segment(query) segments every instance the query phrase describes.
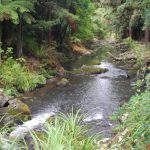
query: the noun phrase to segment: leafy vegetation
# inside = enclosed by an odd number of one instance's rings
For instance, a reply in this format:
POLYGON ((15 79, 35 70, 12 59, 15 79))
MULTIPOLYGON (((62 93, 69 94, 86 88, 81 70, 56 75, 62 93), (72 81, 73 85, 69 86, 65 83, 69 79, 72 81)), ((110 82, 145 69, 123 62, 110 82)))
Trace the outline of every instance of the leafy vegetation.
MULTIPOLYGON (((16 95, 17 93, 17 91, 24 92, 26 92, 32 90, 36 87, 41 84, 45 84, 46 82, 46 80, 44 76, 42 75, 38 75, 35 73, 30 71, 25 65, 18 62, 14 59, 11 57, 12 53, 12 49, 10 48, 8 48, 5 54, 6 59, 3 61, 0 67, 0 83, 1 87, 3 87, 5 91, 8 95, 16 95)), ((21 57, 20 60, 21 62, 21 57)), ((23 63, 23 60, 22 61, 23 63)))
MULTIPOLYGON (((122 121, 121 125, 117 128, 118 135, 116 137, 112 145, 112 149, 115 148, 122 149, 120 148, 131 149, 137 149, 142 150, 148 148, 150 139, 150 126, 149 128, 150 120, 150 108, 149 110, 150 104, 150 88, 149 84, 150 80, 150 76, 148 74, 145 80, 146 80, 147 85, 146 90, 142 93, 136 93, 136 95, 131 98, 130 101, 121 108, 120 109, 117 114, 116 114, 111 118, 116 120, 119 120, 118 119, 122 121)), ((140 86, 138 85, 137 85, 138 87, 140 86)))
POLYGON ((55 121, 48 124, 47 124, 45 129, 44 134, 42 137, 38 137, 38 134, 35 132, 32 133, 32 137, 36 148, 38 150, 42 149, 45 150, 50 149, 48 150, 59 149, 70 149, 74 150, 79 149, 94 150, 96 147, 94 143, 94 138, 92 137, 86 137, 85 134, 87 131, 83 125, 81 125, 81 118, 80 118, 77 113, 75 116, 73 114, 71 115, 59 118, 56 118, 55 121))
POLYGON ((111 0, 109 1, 105 1, 107 2, 101 1, 103 7, 110 8, 111 8, 112 12, 111 10, 110 13, 108 13, 108 24, 112 26, 114 28, 112 28, 115 32, 120 38, 125 38, 130 37, 134 39, 135 40, 144 40, 146 45, 148 45, 149 39, 149 35, 150 17, 150 1, 148 0, 138 0, 140 1, 134 0, 127 0, 121 1, 123 0, 115 1, 111 0), (109 17, 110 14, 111 17, 109 17))
POLYGON ((94 33, 94 26, 92 19, 93 14, 94 16, 95 7, 94 3, 89 0, 83 1, 79 0, 75 0, 73 3, 71 0, 65 1, 56 1, 50 0, 46 1, 36 0, 7 0, 3 1, 0 2, 0 36, 1 45, 4 50, 7 46, 12 47, 15 49, 17 48, 17 51, 13 51, 18 57, 30 51, 30 50, 34 52, 39 50, 43 45, 47 45, 51 46, 55 41, 60 52, 64 46, 68 43, 70 39, 79 39, 79 41, 85 41, 93 37, 94 33), (35 40, 28 40, 32 38, 35 40), (32 43, 34 47, 30 46, 32 43), (6 29, 9 28, 9 30, 6 29))
POLYGON ((1 86, 5 88, 7 92, 10 89, 15 87, 18 91, 22 91, 24 92, 32 90, 39 84, 45 84, 45 78, 41 75, 36 75, 35 73, 31 73, 27 68, 27 67, 21 65, 11 58, 5 60, 1 66, 0 71, 0 82, 1 86))

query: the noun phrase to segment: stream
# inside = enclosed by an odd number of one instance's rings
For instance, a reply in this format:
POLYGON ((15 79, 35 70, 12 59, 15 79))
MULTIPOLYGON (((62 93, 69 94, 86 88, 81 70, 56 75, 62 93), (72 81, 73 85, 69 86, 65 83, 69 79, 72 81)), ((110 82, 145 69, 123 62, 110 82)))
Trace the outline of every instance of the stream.
MULTIPOLYGON (((44 87, 36 90, 28 94, 31 99, 26 102, 29 106, 33 115, 33 119, 28 123, 32 128, 32 126, 40 124, 42 118, 48 114, 53 114, 57 115, 57 113, 62 113, 67 114, 72 112, 72 108, 76 113, 80 108, 80 112, 84 117, 83 122, 91 127, 90 128, 88 134, 92 135, 100 133, 103 137, 108 138, 113 136, 112 129, 116 124, 115 122, 110 122, 109 118, 119 107, 122 103, 126 101, 133 95, 133 91, 131 85, 131 79, 127 79, 127 70, 123 70, 118 66, 107 60, 98 52, 101 55, 96 55, 97 58, 102 60, 100 65, 94 65, 97 67, 107 68, 110 71, 98 75, 86 76, 75 76, 69 77, 70 84, 65 87, 59 87, 55 84, 49 83, 44 87)), ((89 60, 91 61, 91 57, 86 57, 84 58, 80 58, 75 62, 73 67, 83 64, 88 64, 89 60), (81 62, 82 59, 82 63, 81 62)))

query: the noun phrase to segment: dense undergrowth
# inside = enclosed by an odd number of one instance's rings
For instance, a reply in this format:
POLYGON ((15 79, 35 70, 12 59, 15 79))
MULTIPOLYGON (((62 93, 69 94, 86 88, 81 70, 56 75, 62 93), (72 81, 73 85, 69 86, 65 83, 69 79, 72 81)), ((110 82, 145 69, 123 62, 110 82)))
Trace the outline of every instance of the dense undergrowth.
POLYGON ((7 48, 6 52, 4 54, 4 50, 0 49, 2 50, 0 53, 4 55, 1 61, 0 68, 0 87, 4 89, 4 92, 8 95, 12 96, 16 96, 20 93, 28 92, 34 89, 39 86, 46 84, 46 79, 48 79, 56 75, 59 71, 63 70, 63 69, 60 64, 60 60, 65 61, 65 56, 61 53, 59 53, 54 50, 53 49, 46 46, 40 49, 40 53, 36 54, 34 54, 34 57, 21 57, 17 59, 16 60, 13 56, 12 48, 7 48))
POLYGON ((45 84, 46 82, 45 78, 41 75, 39 75, 35 73, 29 71, 26 66, 22 66, 21 64, 16 62, 14 59, 10 58, 3 62, 2 66, 1 64, 0 73, 0 82, 1 86, 5 88, 5 92, 8 94, 15 94, 17 92, 16 90, 23 92, 29 91, 34 89, 38 84, 45 84))
POLYGON ((5 58, 1 64, 0 69, 0 86, 4 88, 4 90, 7 95, 16 96, 18 92, 25 92, 33 90, 33 89, 39 85, 47 83, 46 82, 46 78, 42 75, 38 74, 37 72, 33 72, 30 70, 28 68, 24 63, 25 60, 20 58, 18 61, 12 58, 11 55, 11 49, 8 49, 6 55, 5 54, 6 60, 5 58))

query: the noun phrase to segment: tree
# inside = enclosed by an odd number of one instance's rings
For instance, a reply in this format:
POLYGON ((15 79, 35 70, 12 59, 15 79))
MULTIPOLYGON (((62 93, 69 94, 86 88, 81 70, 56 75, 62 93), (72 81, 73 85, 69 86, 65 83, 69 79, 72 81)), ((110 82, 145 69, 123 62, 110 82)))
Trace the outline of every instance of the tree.
MULTIPOLYGON (((23 31, 22 27, 23 21, 29 24, 34 20, 30 13, 33 11, 34 11, 34 4, 35 0, 17 0, 1 0, 0 9, 0 23, 1 23, 6 20, 6 21, 9 20, 14 24, 17 26, 18 30, 18 34, 17 51, 17 55, 20 56, 22 55, 23 51, 22 52, 23 44, 23 31)), ((2 28, 1 26, 1 30, 2 32, 2 28)), ((1 37, 1 34, 0 36, 1 37)), ((1 41, 1 38, 0 39, 1 41)))
POLYGON ((112 22, 114 22, 114 26, 117 32, 120 36, 122 38, 130 37, 138 40, 138 36, 141 36, 139 32, 143 32, 142 29, 146 30, 145 31, 145 43, 147 46, 149 41, 149 37, 150 19, 150 1, 148 0, 127 0, 121 1, 117 0, 112 3, 112 1, 102 1, 103 4, 108 5, 113 8, 113 12, 116 17, 116 19, 112 22), (127 33, 128 31, 128 35, 127 33), (137 37, 135 37, 136 35, 137 37))
POLYGON ((39 45, 36 47, 46 44, 50 47, 53 42, 51 41, 55 41, 60 49, 61 50, 64 45, 68 44, 72 37, 76 37, 82 41, 85 41, 93 36, 93 31, 92 16, 94 12, 94 3, 90 0, 85 0, 84 2, 81 0, 73 0, 75 1, 69 0, 44 0, 46 1, 40 0, 0 0, 0 41, 3 41, 2 46, 5 50, 8 45, 10 45, 18 52, 15 53, 19 58, 23 53, 24 38, 26 40, 29 36, 34 38, 34 44, 39 45), (7 43, 7 38, 12 36, 12 45, 7 43), (30 32, 24 32, 30 29, 30 32))

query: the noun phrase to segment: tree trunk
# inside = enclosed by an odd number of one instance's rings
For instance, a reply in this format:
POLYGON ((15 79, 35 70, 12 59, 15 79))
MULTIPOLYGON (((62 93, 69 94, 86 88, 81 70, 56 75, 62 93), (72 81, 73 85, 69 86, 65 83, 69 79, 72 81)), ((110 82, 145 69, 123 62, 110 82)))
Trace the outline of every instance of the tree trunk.
MULTIPOLYGON (((48 21, 52 20, 52 11, 51 13, 52 9, 52 6, 49 6, 47 10, 47 19, 48 21)), ((51 45, 52 39, 51 26, 48 30, 48 40, 47 38, 48 42, 48 43, 49 48, 51 45)))
POLYGON ((132 40, 132 26, 130 22, 129 25, 129 36, 132 40))
POLYGON ((145 45, 148 46, 149 40, 149 27, 146 26, 145 29, 145 45))
POLYGON ((0 21, 0 63, 1 65, 2 57, 2 25, 0 21))
POLYGON ((21 17, 18 29, 18 37, 17 50, 17 56, 20 57, 23 55, 23 32, 22 23, 22 19, 21 17))
POLYGON ((67 23, 65 27, 61 30, 62 32, 60 34, 60 39, 59 43, 60 51, 62 51, 62 48, 63 44, 67 31, 67 29, 69 25, 69 23, 67 23))
POLYGON ((50 29, 48 32, 48 45, 51 46, 52 38, 52 34, 50 29))

